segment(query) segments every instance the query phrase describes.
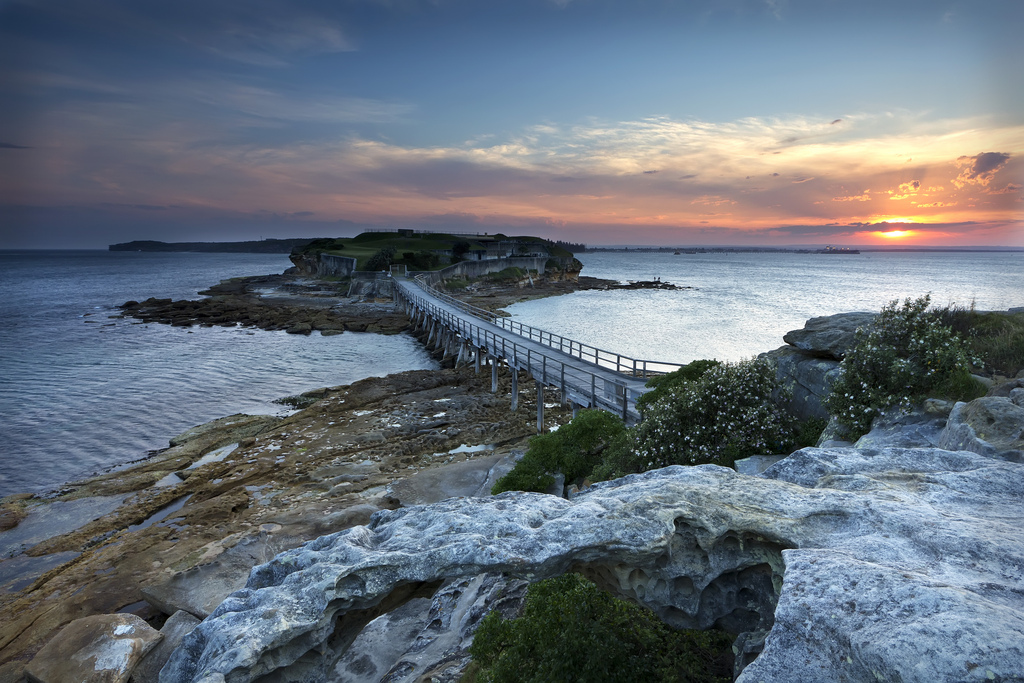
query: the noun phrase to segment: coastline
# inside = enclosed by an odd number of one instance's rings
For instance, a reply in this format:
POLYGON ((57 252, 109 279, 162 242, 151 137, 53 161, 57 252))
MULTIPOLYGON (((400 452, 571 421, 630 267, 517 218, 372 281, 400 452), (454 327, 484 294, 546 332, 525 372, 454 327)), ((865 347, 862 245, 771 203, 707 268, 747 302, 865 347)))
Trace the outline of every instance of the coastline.
MULTIPOLYGON (((495 480, 511 468, 535 432, 536 395, 521 381, 518 412, 508 411, 512 380, 504 370, 496 393, 491 393, 490 379, 466 367, 415 370, 307 392, 283 401, 302 408, 288 417, 232 415, 193 428, 169 440, 169 447, 137 461, 37 494, 13 494, 0 500, 0 611, 13 616, 0 625, 0 683, 22 681, 25 664, 66 623, 86 614, 132 613, 160 627, 163 618, 181 608, 192 613, 208 611, 244 583, 252 566, 319 536, 368 522, 373 512, 463 495, 487 495, 495 480)), ((241 325, 309 334, 316 329, 326 336, 352 330, 390 334, 407 331, 408 321, 383 300, 352 301, 336 292, 336 284, 297 276, 272 275, 232 279, 206 289, 204 299, 177 302, 160 298, 123 306, 124 315, 172 325, 241 325)), ((505 286, 504 303, 580 290, 576 282, 521 291, 505 286)), ((544 409, 548 425, 562 424, 572 417, 562 405, 547 403, 544 409)), ((582 285, 605 288, 619 283, 596 281, 582 285)))
MULTIPOLYGON (((17 556, 0 562, 0 610, 13 616, 0 625, 0 683, 23 681, 26 664, 65 625, 86 615, 142 619, 159 628, 177 621, 205 619, 226 596, 244 586, 251 568, 313 539, 336 534, 322 543, 342 542, 344 529, 369 523, 377 511, 379 521, 432 514, 425 506, 442 500, 467 509, 464 519, 488 529, 486 520, 476 520, 476 507, 504 509, 505 499, 472 501, 456 498, 487 496, 493 482, 513 465, 535 432, 535 394, 521 381, 519 412, 509 412, 510 376, 502 369, 497 392, 492 393, 488 373, 476 374, 471 367, 446 367, 436 370, 409 371, 306 392, 284 401, 301 409, 286 417, 233 415, 192 428, 170 440, 169 447, 144 460, 63 487, 45 496, 15 495, 0 502, 0 557, 17 556), (412 506, 395 517, 384 512, 412 506), (65 519, 71 525, 55 529, 65 519)), ((317 315, 334 308, 336 293, 306 293, 244 278, 226 284, 241 299, 267 299, 317 315)), ((787 347, 776 349, 812 365, 822 363, 811 325, 786 336, 787 347)), ((218 324, 205 315, 214 309, 170 303, 180 316, 161 321, 173 324, 218 324)), ((884 427, 865 448, 894 443, 905 449, 920 433, 889 434, 884 427)), ((567 423, 570 412, 555 404, 545 404, 548 426, 567 423)), ((369 322, 384 302, 345 303, 369 322)), ((828 319, 831 330, 842 319, 863 314, 842 314, 828 319)), ((428 533, 448 535, 448 520, 428 533)), ((503 295, 514 300, 522 294, 510 287, 503 295)), ((207 305, 223 307, 224 293, 207 305)), ((823 446, 807 457, 833 453, 823 446)), ((844 449, 834 442, 835 455, 846 457, 844 449)), ((157 679, 135 677, 136 683, 157 679)))

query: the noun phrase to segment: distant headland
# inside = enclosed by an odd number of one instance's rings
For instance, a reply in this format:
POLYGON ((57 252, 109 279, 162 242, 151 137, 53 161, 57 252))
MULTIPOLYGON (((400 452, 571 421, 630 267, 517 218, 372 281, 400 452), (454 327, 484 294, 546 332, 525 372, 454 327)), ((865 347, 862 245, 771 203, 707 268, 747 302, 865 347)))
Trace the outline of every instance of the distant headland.
POLYGON ((148 240, 133 241, 124 243, 112 244, 108 246, 108 251, 157 252, 203 252, 226 253, 291 253, 293 249, 304 247, 315 239, 313 238, 290 238, 288 239, 270 239, 233 242, 179 242, 171 243, 148 240))

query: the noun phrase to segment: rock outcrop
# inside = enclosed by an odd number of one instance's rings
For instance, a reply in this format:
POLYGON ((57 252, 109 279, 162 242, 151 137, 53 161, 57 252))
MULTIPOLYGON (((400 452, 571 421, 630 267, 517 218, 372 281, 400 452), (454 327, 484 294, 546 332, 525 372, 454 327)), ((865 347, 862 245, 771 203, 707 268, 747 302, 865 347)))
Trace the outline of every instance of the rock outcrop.
POLYGON ((1024 461, 1024 408, 1010 398, 987 396, 965 403, 957 403, 953 408, 938 445, 944 448, 970 451, 1019 463, 1024 461))
POLYGON ((854 345, 856 330, 871 323, 878 314, 867 312, 851 312, 813 318, 806 322, 804 328, 786 333, 782 338, 786 343, 810 355, 840 361, 854 345))
POLYGON ((877 314, 862 312, 853 312, 809 319, 803 329, 787 332, 783 338, 788 345, 762 355, 776 362, 776 371, 778 383, 789 391, 787 397, 778 396, 777 400, 782 407, 800 420, 816 419, 828 419, 828 414, 822 405, 839 373, 839 363, 854 344, 856 330, 872 321, 877 314))
POLYGON ((110 614, 84 617, 70 623, 38 653, 26 669, 26 676, 31 683, 64 683, 70 681, 89 683, 124 683, 140 659, 161 640, 162 635, 137 616, 130 614, 110 614))
POLYGON ((571 500, 522 492, 486 499, 450 499, 433 505, 378 512, 369 525, 322 537, 254 569, 245 589, 234 594, 183 640, 162 672, 160 681, 248 681, 271 672, 287 681, 294 666, 306 680, 324 680, 364 625, 407 601, 431 596, 443 579, 499 571, 531 581, 576 569, 612 592, 649 606, 670 626, 706 628, 715 625, 740 634, 744 643, 756 643, 766 633, 763 652, 741 673, 740 682, 1024 680, 1024 546, 1019 531, 1019 508, 1024 489, 1024 466, 971 453, 928 449, 806 449, 795 453, 755 478, 715 466, 671 467, 597 485, 571 500))

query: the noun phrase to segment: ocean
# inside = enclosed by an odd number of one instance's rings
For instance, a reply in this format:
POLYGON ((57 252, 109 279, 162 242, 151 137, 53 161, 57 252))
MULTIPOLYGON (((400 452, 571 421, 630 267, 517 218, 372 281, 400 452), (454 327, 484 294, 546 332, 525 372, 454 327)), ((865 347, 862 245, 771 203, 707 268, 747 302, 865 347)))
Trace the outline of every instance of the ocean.
MULTIPOLYGON (((78 252, 0 252, 0 495, 50 490, 66 482, 144 457, 188 427, 237 412, 273 414, 285 411, 271 400, 313 389, 406 370, 437 367, 412 337, 347 333, 333 337, 305 336, 240 328, 180 328, 116 318, 119 303, 151 297, 194 298, 198 291, 229 277, 283 272, 290 264, 285 255, 158 253, 82 251, 78 252)), ((931 293, 935 304, 956 303, 994 311, 1024 305, 1024 255, 1017 253, 906 253, 835 255, 776 253, 591 253, 579 255, 586 275, 623 281, 659 279, 694 289, 591 291, 516 304, 508 310, 525 323, 633 357, 675 362, 706 358, 737 360, 783 345, 782 335, 811 317, 855 310, 876 311, 891 299, 931 293)))
POLYGON ((296 335, 235 327, 183 328, 116 318, 120 303, 152 297, 195 298, 198 291, 229 277, 279 273, 291 265, 286 255, 110 252, 103 251, 0 252, 0 493, 38 492, 143 457, 150 451, 168 446, 168 439, 195 425, 234 413, 275 414, 288 412, 273 399, 405 370, 437 367, 413 337, 350 333, 328 337, 296 335))
POLYGON ((738 252, 684 254, 637 252, 598 252, 577 255, 584 264, 583 274, 623 282, 659 279, 690 290, 589 290, 560 297, 518 303, 506 309, 522 322, 601 348, 639 359, 686 363, 697 359, 740 360, 782 346, 785 332, 801 328, 809 318, 851 311, 879 311, 888 301, 931 294, 933 305, 975 305, 978 310, 1001 310, 1024 306, 1024 252, 865 252, 855 254, 757 253, 738 252))

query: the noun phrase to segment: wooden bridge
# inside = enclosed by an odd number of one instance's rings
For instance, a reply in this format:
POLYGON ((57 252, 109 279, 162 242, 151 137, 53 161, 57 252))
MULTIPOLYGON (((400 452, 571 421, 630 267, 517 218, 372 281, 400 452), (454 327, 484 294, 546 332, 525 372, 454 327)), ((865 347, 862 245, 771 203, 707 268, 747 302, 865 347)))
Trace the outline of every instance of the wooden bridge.
POLYGON ((648 390, 645 385, 648 378, 677 369, 679 364, 640 360, 607 351, 500 316, 490 311, 472 306, 435 290, 415 279, 395 278, 395 302, 410 318, 417 330, 426 330, 427 345, 444 349, 446 354, 457 358, 457 362, 473 362, 478 373, 485 363, 491 367, 492 391, 497 391, 498 366, 505 365, 512 370, 512 411, 518 406, 518 371, 526 371, 537 384, 537 431, 543 431, 544 389, 559 389, 561 402, 572 404, 574 414, 579 407, 598 408, 620 416, 630 425, 640 420, 635 400, 648 390))

